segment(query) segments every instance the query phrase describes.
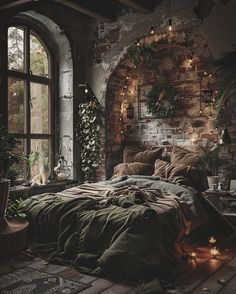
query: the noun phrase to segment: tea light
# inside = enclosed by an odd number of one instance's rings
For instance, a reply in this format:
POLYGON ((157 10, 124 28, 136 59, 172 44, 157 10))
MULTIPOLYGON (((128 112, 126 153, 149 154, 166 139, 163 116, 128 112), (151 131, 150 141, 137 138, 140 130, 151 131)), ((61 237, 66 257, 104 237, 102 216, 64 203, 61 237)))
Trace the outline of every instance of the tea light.
POLYGON ((216 243, 216 239, 214 237, 210 237, 209 239, 209 243, 212 245, 214 245, 216 243))
POLYGON ((219 255, 219 250, 215 247, 214 247, 210 249, 210 253, 212 256, 213 257, 217 257, 215 256, 219 255))

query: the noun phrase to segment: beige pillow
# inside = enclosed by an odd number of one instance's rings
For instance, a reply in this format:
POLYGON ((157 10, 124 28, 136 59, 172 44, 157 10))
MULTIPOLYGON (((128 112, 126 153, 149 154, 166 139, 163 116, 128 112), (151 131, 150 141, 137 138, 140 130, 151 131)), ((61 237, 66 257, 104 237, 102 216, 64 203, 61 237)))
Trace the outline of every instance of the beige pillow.
POLYGON ((174 164, 161 160, 157 160, 155 164, 154 176, 159 176, 169 180, 169 181, 182 185, 187 185, 193 187, 197 190, 199 191, 203 191, 208 188, 207 187, 207 182, 206 178, 202 173, 201 171, 194 167, 185 165, 183 164, 174 164))
POLYGON ((136 162, 140 162, 148 164, 154 165, 156 159, 160 159, 162 158, 163 148, 159 148, 152 150, 138 151, 138 149, 134 147, 126 146, 123 153, 123 162, 125 163, 136 162))
POLYGON ((148 175, 148 176, 152 175, 153 171, 153 166, 151 165, 139 162, 135 162, 131 163, 121 163, 114 167, 114 170, 113 177, 117 176, 126 175, 148 175))
POLYGON ((170 165, 170 163, 166 161, 158 159, 157 159, 155 163, 154 172, 153 176, 159 176, 164 178, 168 178, 168 172, 167 174, 168 168, 170 165))
POLYGON ((198 163, 200 158, 200 153, 193 152, 177 146, 174 146, 172 151, 171 158, 171 163, 176 165, 177 164, 182 164, 188 166, 197 166, 198 163))

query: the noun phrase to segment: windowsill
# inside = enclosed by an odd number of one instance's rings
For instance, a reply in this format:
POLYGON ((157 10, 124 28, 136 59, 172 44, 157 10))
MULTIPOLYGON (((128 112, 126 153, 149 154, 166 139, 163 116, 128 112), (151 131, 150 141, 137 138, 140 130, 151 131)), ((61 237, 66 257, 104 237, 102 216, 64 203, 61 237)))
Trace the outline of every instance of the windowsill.
POLYGON ((9 193, 10 197, 15 198, 21 198, 25 199, 31 196, 46 193, 56 193, 79 184, 77 181, 73 180, 68 180, 64 181, 59 181, 51 182, 46 185, 31 186, 27 186, 19 185, 14 187, 10 187, 9 193))

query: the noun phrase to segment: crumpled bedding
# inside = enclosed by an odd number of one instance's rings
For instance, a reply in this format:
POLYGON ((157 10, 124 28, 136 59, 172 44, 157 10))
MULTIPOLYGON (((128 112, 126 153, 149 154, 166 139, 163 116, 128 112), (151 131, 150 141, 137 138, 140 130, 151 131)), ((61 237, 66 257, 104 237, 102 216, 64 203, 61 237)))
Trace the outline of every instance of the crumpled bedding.
MULTIPOLYGON (((73 265, 83 272, 98 275, 103 275, 114 278, 139 282, 159 279, 161 283, 172 278, 171 268, 176 257, 184 253, 181 244, 182 236, 189 232, 191 223, 195 220, 194 213, 190 208, 194 190, 172 184, 153 177, 132 176, 128 177, 118 177, 111 181, 81 185, 57 194, 46 194, 32 197, 26 200, 23 205, 25 211, 29 217, 31 230, 34 237, 34 249, 41 255, 56 263, 73 265)), ((158 281, 156 293, 161 293, 160 285, 158 281)))

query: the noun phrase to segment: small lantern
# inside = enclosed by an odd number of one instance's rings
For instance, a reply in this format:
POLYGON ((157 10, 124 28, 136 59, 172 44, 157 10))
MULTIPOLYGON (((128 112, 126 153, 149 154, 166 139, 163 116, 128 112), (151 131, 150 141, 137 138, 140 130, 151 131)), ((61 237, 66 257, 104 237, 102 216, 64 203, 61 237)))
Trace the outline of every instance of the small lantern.
POLYGON ((133 105, 129 103, 127 109, 127 118, 129 119, 133 119, 134 117, 134 109, 133 105))
POLYGON ((202 90, 202 102, 208 104, 213 103, 213 90, 209 88, 207 89, 202 90))

